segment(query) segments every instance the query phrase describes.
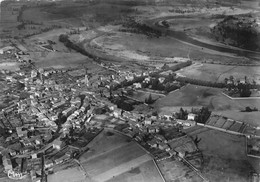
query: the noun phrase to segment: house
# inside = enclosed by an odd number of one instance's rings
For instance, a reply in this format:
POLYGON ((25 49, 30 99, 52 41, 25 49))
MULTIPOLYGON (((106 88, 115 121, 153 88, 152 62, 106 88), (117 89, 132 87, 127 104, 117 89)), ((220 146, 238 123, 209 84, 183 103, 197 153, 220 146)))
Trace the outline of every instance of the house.
POLYGON ((133 75, 129 75, 124 78, 128 81, 130 81, 134 80, 134 76, 133 75))
POLYGON ((149 83, 151 81, 151 77, 146 77, 143 82, 145 83, 149 83))
POLYGON ((158 145, 159 149, 162 150, 168 150, 169 152, 169 146, 166 144, 162 142, 161 141, 158 145))
POLYGON ((58 108, 66 104, 66 102, 65 101, 61 101, 61 102, 56 103, 51 107, 54 109, 58 108))
POLYGON ((16 155, 18 153, 14 150, 10 149, 10 153, 9 151, 10 156, 12 156, 12 157, 16 155))
POLYGON ((161 77, 158 79, 161 84, 165 81, 165 78, 163 77, 161 77))
POLYGON ((167 143, 167 141, 164 136, 157 134, 156 133, 155 138, 161 141, 162 142, 167 143))
POLYGON ((54 165, 53 161, 49 160, 48 159, 45 163, 44 167, 46 168, 44 169, 50 168, 54 165))
POLYGON ((196 125, 196 122, 193 120, 179 120, 181 119, 177 120, 177 123, 183 125, 184 126, 191 127, 196 125))
POLYGON ((177 152, 175 150, 172 149, 167 152, 171 155, 169 156, 173 156, 177 155, 177 152))
POLYGON ((192 113, 189 113, 188 116, 188 120, 196 121, 195 120, 195 119, 197 115, 192 113))
POLYGON ((25 147, 33 146, 32 145, 32 143, 27 139, 21 141, 25 147))
POLYGON ((36 70, 32 70, 31 73, 31 78, 35 78, 37 75, 37 71, 36 70))
POLYGON ((227 83, 229 85, 233 85, 235 83, 231 80, 228 80, 227 83))
POLYGON ((57 139, 53 141, 53 145, 52 145, 54 149, 60 150, 62 148, 63 144, 63 142, 61 140, 57 139))
POLYGON ((117 108, 115 108, 113 114, 115 118, 119 118, 121 115, 121 110, 117 108))
POLYGON ((27 137, 27 130, 23 130, 23 128, 21 127, 16 127, 16 130, 18 137, 22 138, 20 137, 27 137))
POLYGON ((42 142, 41 138, 36 138, 35 141, 36 146, 37 145, 41 145, 42 143, 42 142))
POLYGON ((156 133, 156 128, 154 127, 149 127, 148 129, 148 133, 156 133))
POLYGON ((158 146, 158 145, 155 140, 150 140, 152 141, 148 141, 147 143, 150 147, 155 148, 159 147, 158 146))
POLYGON ((55 164, 59 164, 67 161, 70 159, 70 156, 65 154, 66 155, 64 155, 61 157, 55 160, 55 164))
POLYGON ((152 124, 152 120, 150 118, 146 118, 148 119, 145 119, 144 123, 146 124, 144 125, 151 125, 152 124))
POLYGON ((35 153, 31 155, 32 160, 33 159, 36 159, 37 157, 37 153, 35 153))
POLYGON ((186 155, 186 154, 185 150, 180 147, 176 147, 178 148, 175 148, 175 150, 180 158, 184 158, 186 155))
POLYGON ((142 88, 142 87, 141 83, 134 83, 133 85, 136 89, 141 88, 142 88))

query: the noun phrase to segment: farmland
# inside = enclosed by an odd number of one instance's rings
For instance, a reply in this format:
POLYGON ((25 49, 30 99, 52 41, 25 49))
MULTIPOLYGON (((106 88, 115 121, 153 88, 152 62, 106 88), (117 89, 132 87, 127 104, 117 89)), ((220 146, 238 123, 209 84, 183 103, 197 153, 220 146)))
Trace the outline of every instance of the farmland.
POLYGON ((160 111, 166 111, 170 112, 174 111, 174 107, 197 107, 206 106, 213 110, 221 111, 222 110, 237 110, 241 108, 242 108, 239 104, 232 100, 228 99, 221 93, 221 89, 212 88, 199 86, 192 85, 188 85, 184 87, 183 87, 179 90, 175 92, 169 94, 165 97, 159 100, 154 104, 156 108, 160 109, 160 111))
POLYGON ((184 165, 184 164, 177 160, 172 159, 174 158, 169 158, 171 159, 168 159, 158 162, 158 164, 164 176, 167 181, 172 181, 191 182, 202 182, 203 180, 193 171, 187 166, 184 165))
POLYGON ((75 167, 77 168, 71 168, 64 170, 58 172, 52 175, 48 175, 48 181, 53 182, 61 181, 66 182, 70 182, 72 181, 77 182, 81 182, 83 181, 88 182, 92 182, 90 181, 89 180, 85 178, 84 174, 79 167, 75 167))
POLYGON ((154 103, 154 107, 158 109, 160 112, 169 114, 173 112, 178 112, 180 107, 183 107, 184 109, 191 110, 192 107, 196 108, 200 107, 205 106, 209 107, 213 112, 215 114, 221 115, 235 120, 244 122, 250 124, 254 126, 259 126, 259 122, 260 112, 240 112, 248 106, 252 108, 257 107, 255 108, 260 108, 260 99, 237 99, 233 100, 223 95, 221 89, 212 88, 192 85, 188 85, 181 88, 181 89, 171 93, 166 96, 158 100, 154 103))
POLYGON ((208 64, 194 64, 190 66, 178 71, 177 74, 182 75, 186 77, 191 78, 208 81, 217 82, 224 82, 224 79, 233 76, 235 80, 237 80, 244 79, 246 75, 247 76, 248 80, 252 82, 252 80, 255 80, 259 85, 260 81, 260 70, 258 66, 251 66, 247 67, 243 66, 230 66, 226 65, 208 64))
POLYGON ((204 167, 202 173, 211 181, 224 181, 228 179, 231 181, 244 182, 248 181, 248 176, 246 175, 254 169, 250 166, 250 162, 246 155, 245 145, 245 137, 233 135, 222 132, 203 128, 199 127, 194 131, 188 132, 187 134, 193 137, 197 136, 201 140, 198 145, 199 149, 202 151, 204 158, 204 167))
POLYGON ((119 182, 123 181, 128 182, 137 181, 144 182, 148 181, 152 182, 156 182, 159 180, 161 180, 155 174, 159 175, 157 170, 154 166, 153 160, 152 162, 151 160, 142 164, 138 167, 134 168, 129 171, 122 174, 108 181, 109 182, 119 182))
POLYGON ((96 181, 120 181, 122 178, 125 181, 131 181, 135 179, 139 179, 144 182, 151 181, 158 182, 162 180, 153 162, 151 157, 138 145, 134 142, 127 138, 111 131, 107 131, 105 130, 96 137, 89 145, 89 151, 84 154, 80 157, 80 162, 86 172, 90 178, 96 181))

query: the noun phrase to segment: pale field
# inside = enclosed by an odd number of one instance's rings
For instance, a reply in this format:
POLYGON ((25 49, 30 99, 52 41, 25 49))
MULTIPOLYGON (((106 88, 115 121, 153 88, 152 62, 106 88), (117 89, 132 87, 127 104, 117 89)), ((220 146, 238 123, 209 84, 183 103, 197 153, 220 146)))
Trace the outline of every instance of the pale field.
POLYGON ((84 169, 87 173, 89 177, 95 181, 99 182, 104 181, 120 181, 123 177, 125 181, 130 181, 136 179, 143 179, 140 181, 148 182, 151 180, 155 182, 162 181, 160 176, 157 170, 152 162, 152 158, 138 145, 127 137, 118 134, 111 131, 102 131, 97 137, 88 144, 89 149, 86 153, 81 156, 79 160, 84 169), (141 171, 136 174, 133 174, 134 169, 141 171))
POLYGON ((48 68, 52 67, 55 68, 60 68, 77 67, 81 65, 88 64, 90 64, 91 66, 92 63, 87 57, 79 53, 74 53, 56 52, 47 52, 49 53, 45 56, 42 56, 37 58, 35 64, 37 67, 48 68))
POLYGON ((3 62, 1 63, 0 64, 0 70, 5 70, 16 71, 20 70, 19 66, 20 64, 16 62, 3 62))
POLYGON ((110 151, 114 149, 119 148, 122 146, 126 145, 130 142, 128 138, 121 135, 120 135, 113 133, 115 135, 108 135, 106 131, 104 131, 101 133, 91 141, 88 145, 88 146, 90 149, 89 151, 85 153, 81 156, 80 161, 83 162, 89 159, 95 158, 97 156, 101 155, 107 151, 110 151))
POLYGON ((162 179, 159 174, 159 173, 154 164, 153 161, 149 160, 151 161, 146 162, 135 168, 130 168, 132 169, 128 171, 107 181, 108 182, 123 182, 121 181, 127 182, 131 182, 135 181, 142 182, 158 182, 162 181, 162 179))
POLYGON ((90 182, 92 181, 87 178, 86 178, 83 171, 78 167, 76 168, 72 168, 60 171, 51 175, 47 175, 49 176, 47 178, 49 182, 90 182))
POLYGON ((197 63, 177 71, 177 74, 185 76, 189 78, 192 78, 200 80, 210 81, 217 82, 221 82, 223 83, 225 78, 230 78, 228 77, 233 76, 235 80, 239 80, 244 79, 246 75, 248 79, 251 83, 253 79, 259 84, 260 82, 260 67, 258 66, 230 66, 226 65, 208 64, 201 64, 197 63))
POLYGON ((187 58, 189 52, 190 58, 195 61, 200 60, 209 60, 214 62, 223 63, 231 62, 234 63, 238 63, 246 61, 244 58, 239 58, 231 54, 218 52, 210 49, 203 48, 186 43, 170 37, 150 38, 144 35, 127 33, 119 32, 114 31, 113 33, 109 34, 101 34, 92 39, 87 39, 82 41, 85 47, 90 47, 110 56, 117 57, 123 59, 142 62, 157 61, 161 61, 168 58, 179 57, 187 58))
POLYGON ((88 172, 91 177, 95 177, 96 176, 101 175, 107 171, 118 166, 133 160, 146 154, 139 146, 134 143, 128 143, 130 144, 117 148, 113 149, 115 150, 106 151, 102 154, 96 157, 92 157, 88 160, 87 158, 86 161, 82 162, 82 165, 87 172, 88 170, 88 172))

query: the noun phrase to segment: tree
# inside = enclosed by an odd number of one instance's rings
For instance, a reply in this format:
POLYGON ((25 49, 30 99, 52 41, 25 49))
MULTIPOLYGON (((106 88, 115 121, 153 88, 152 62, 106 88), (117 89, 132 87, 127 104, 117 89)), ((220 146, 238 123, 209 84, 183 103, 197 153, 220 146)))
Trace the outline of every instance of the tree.
POLYGON ((225 84, 227 84, 228 80, 228 78, 225 78, 224 81, 225 84))
POLYGON ((148 98, 145 99, 145 103, 147 104, 151 104, 154 103, 155 99, 154 101, 152 97, 151 95, 151 93, 148 98))
POLYGON ((229 78, 232 82, 234 82, 234 78, 231 74, 229 78))
POLYGON ((203 123, 205 123, 208 119, 210 117, 211 113, 208 108, 209 107, 202 107, 202 108, 198 114, 198 117, 196 118, 196 122, 203 123))

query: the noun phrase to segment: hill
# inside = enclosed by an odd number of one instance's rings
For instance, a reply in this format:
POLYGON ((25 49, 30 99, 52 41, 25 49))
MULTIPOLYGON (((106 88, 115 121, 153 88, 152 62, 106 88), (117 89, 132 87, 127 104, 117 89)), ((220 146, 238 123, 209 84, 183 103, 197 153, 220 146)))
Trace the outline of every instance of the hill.
POLYGON ((243 15, 229 16, 225 17, 223 21, 219 22, 212 30, 212 32, 214 35, 217 41, 230 45, 245 49, 256 51, 260 51, 260 27, 258 23, 257 22, 256 18, 249 14, 247 15, 243 15))

